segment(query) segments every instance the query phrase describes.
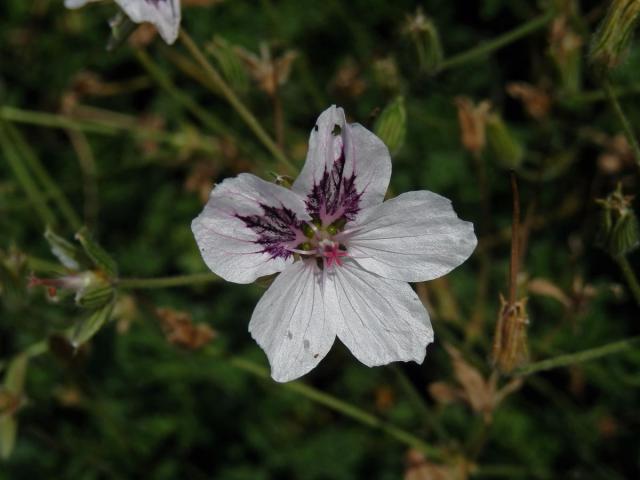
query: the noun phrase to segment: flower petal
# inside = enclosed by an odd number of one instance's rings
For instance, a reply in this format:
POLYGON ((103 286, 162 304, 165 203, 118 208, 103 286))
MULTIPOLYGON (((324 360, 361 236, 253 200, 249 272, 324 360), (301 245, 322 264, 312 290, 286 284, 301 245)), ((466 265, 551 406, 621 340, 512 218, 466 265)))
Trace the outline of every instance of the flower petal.
POLYGON ((323 220, 325 224, 342 217, 352 221, 361 209, 381 203, 389 183, 391 172, 391 162, 388 149, 380 139, 359 124, 347 124, 343 109, 332 106, 321 114, 312 130, 309 140, 309 149, 304 167, 293 185, 293 190, 307 197, 307 206, 310 214, 323 220))
POLYGON ((453 209, 449 200, 428 190, 405 193, 380 205, 362 212, 357 221, 346 227, 355 231, 348 244, 349 253, 365 269, 387 278, 412 282, 430 280, 444 275, 465 261, 475 249, 477 242, 472 223, 459 219, 453 209))
POLYGON ((324 305, 320 279, 320 271, 314 261, 298 261, 282 271, 258 303, 253 313, 249 326, 249 330, 252 336, 266 353, 269 360, 273 379, 279 382, 285 382, 298 378, 311 370, 326 356, 335 339, 335 331, 330 316, 326 315, 324 305))
POLYGON ((422 364, 426 353, 426 346, 433 341, 433 333, 428 314, 417 295, 407 283, 383 278, 362 269, 354 261, 347 261, 340 267, 336 267, 327 273, 325 287, 325 307, 334 320, 338 337, 361 362, 368 366, 382 365, 395 361, 415 361, 422 364))
POLYGON ((151 23, 155 26, 162 37, 169 44, 174 43, 178 35, 181 18, 181 13, 180 0, 115 0, 116 2, 132 20, 137 23, 147 22, 151 23))
POLYGON ((293 262, 292 253, 287 249, 299 244, 299 237, 303 235, 299 230, 300 221, 310 219, 306 212, 303 199, 294 192, 249 174, 242 174, 237 177, 224 180, 221 184, 215 187, 203 211, 192 221, 192 229, 204 260, 212 271, 226 280, 238 283, 250 283, 259 277, 282 271, 287 265, 293 262))

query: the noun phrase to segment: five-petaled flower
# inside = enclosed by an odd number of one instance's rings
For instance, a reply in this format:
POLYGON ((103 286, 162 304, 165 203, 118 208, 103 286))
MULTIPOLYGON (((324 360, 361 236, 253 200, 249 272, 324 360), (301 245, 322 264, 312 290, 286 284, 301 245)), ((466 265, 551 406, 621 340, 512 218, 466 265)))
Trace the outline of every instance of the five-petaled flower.
MULTIPOLYGON (((180 0, 114 0, 132 21, 136 23, 148 22, 154 25, 164 40, 169 44, 174 43, 178 35, 181 18, 180 0)), ((65 6, 72 9, 79 8, 88 3, 96 2, 101 0, 65 0, 65 6)))
POLYGON ((395 361, 424 361, 427 345, 433 341, 433 332, 427 311, 408 283, 429 280, 446 274, 469 257, 477 243, 472 223, 458 219, 448 199, 428 191, 407 192, 383 203, 391 172, 391 162, 388 150, 381 140, 361 125, 346 123, 343 109, 332 106, 320 115, 310 135, 308 156, 301 173, 290 190, 246 173, 226 180, 214 188, 204 210, 192 223, 192 229, 204 260, 212 271, 230 282, 251 283, 259 277, 281 272, 258 303, 249 324, 249 332, 267 354, 274 380, 284 382, 298 378, 313 369, 328 352, 337 336, 362 363, 372 367, 395 361))

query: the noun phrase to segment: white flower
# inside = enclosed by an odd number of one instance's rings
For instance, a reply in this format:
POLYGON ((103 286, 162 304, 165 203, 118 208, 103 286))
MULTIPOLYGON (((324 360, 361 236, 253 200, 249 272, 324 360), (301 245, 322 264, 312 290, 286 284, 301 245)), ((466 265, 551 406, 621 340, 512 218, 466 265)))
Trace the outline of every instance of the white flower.
POLYGON ((256 306, 249 325, 249 332, 268 355, 273 379, 282 383, 297 378, 312 370, 328 352, 337 336, 362 363, 372 367, 395 361, 424 361, 427 345, 433 341, 433 332, 427 311, 407 282, 427 281, 446 274, 469 257, 477 243, 472 224, 459 219, 446 198, 427 191, 408 192, 383 203, 391 172, 389 151, 380 139, 360 125, 346 123, 343 109, 332 106, 321 114, 310 135, 308 156, 301 173, 290 190, 246 173, 226 180, 215 187, 203 211, 191 225, 204 260, 213 272, 230 282, 249 283, 261 276, 281 272, 256 306))
MULTIPOLYGON (((178 35, 181 18, 180 0, 114 0, 133 22, 137 23, 148 22, 154 25, 164 40, 169 44, 174 43, 178 35)), ((72 9, 79 8, 88 3, 99 1, 100 0, 65 0, 65 6, 72 9)))

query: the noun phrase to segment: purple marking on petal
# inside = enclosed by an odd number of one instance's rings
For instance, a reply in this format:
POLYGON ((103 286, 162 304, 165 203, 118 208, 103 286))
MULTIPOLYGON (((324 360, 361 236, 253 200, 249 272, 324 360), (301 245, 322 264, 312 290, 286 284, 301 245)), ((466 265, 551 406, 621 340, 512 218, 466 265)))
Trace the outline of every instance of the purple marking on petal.
POLYGON ((263 204, 260 205, 263 211, 263 215, 250 215, 246 216, 236 215, 236 217, 244 222, 246 226, 254 231, 260 237, 254 242, 264 247, 263 252, 270 254, 272 258, 282 257, 286 259, 290 257, 293 253, 288 249, 292 246, 290 244, 297 239, 302 226, 302 222, 298 220, 296 214, 291 210, 283 206, 279 207, 275 207, 263 204))
POLYGON ((356 175, 354 171, 349 177, 344 177, 345 159, 344 147, 342 147, 340 156, 335 160, 330 172, 326 167, 321 179, 315 183, 305 202, 309 214, 314 218, 323 220, 323 223, 331 223, 338 219, 343 218, 349 221, 353 220, 360 209, 359 205, 361 194, 356 190, 355 181, 356 175))

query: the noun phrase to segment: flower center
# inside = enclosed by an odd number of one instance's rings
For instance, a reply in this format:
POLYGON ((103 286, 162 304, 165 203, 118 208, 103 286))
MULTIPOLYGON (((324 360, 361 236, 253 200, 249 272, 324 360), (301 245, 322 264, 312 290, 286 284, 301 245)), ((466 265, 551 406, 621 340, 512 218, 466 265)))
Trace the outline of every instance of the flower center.
POLYGON ((330 268, 334 266, 342 266, 343 262, 343 258, 348 257, 347 247, 346 243, 348 236, 344 233, 345 219, 340 219, 328 225, 323 225, 318 219, 311 222, 304 223, 301 230, 304 237, 304 241, 298 244, 292 251, 304 258, 315 258, 317 263, 320 268, 330 268))

